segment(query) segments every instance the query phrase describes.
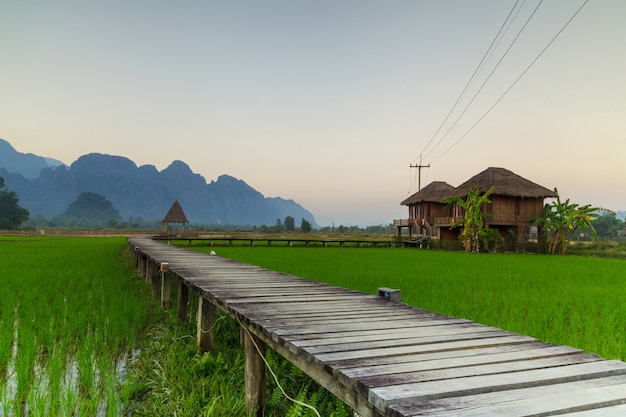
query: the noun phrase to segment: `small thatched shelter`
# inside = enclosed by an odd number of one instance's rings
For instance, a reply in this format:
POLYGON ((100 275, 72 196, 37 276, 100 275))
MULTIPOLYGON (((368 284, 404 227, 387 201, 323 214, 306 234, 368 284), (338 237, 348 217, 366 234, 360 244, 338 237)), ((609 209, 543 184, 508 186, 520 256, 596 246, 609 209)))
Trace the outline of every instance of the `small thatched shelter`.
POLYGON ((171 207, 162 221, 165 225, 167 233, 171 231, 169 224, 172 223, 182 223, 182 230, 185 231, 185 225, 188 221, 184 212, 178 200, 175 200, 171 207))
POLYGON ((439 237, 439 232, 438 227, 435 227, 435 218, 449 216, 450 210, 444 210, 445 204, 441 203, 442 199, 450 195, 454 192, 455 188, 443 181, 434 181, 400 203, 408 207, 409 211, 409 217, 405 222, 404 220, 394 221, 397 231, 398 236, 401 236, 401 227, 409 227, 409 235, 422 235, 439 237))

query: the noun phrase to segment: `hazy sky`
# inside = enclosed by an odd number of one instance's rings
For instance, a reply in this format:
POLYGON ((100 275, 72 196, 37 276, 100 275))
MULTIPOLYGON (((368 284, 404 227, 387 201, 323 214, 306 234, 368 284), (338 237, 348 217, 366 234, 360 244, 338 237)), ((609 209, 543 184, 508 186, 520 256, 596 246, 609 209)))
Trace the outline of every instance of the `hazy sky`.
POLYGON ((128 1, 31 1, 5 0, 0 3, 0 135, 19 151, 57 158, 69 165, 82 155, 95 152, 126 156, 139 165, 152 164, 160 170, 179 158, 209 182, 224 173, 237 177, 267 196, 293 199, 312 211, 320 225, 384 224, 407 216, 408 210, 398 203, 417 190, 417 170, 408 166, 423 161, 422 186, 439 179, 456 186, 490 166, 502 167, 551 189, 557 186, 562 197, 615 210, 626 210, 626 0, 590 0, 533 65, 529 68, 585 0, 472 1, 368 0, 128 1), (506 30, 480 72, 437 135, 439 129, 503 25, 506 30))

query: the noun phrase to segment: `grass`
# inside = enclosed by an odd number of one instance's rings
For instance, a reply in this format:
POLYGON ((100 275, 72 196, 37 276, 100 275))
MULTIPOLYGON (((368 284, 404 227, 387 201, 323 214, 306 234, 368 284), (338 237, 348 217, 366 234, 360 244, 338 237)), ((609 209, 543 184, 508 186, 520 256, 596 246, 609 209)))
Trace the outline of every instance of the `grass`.
MULTIPOLYGON (((551 343, 568 345, 612 359, 626 360, 626 319, 621 306, 626 290, 626 262, 622 260, 575 256, 546 256, 523 254, 468 254, 461 252, 433 251, 410 249, 297 248, 251 247, 224 247, 212 249, 219 255, 318 281, 375 294, 378 287, 401 288, 403 301, 411 305, 458 317, 467 318, 481 323, 532 336, 551 343)), ((196 250, 209 250, 201 247, 196 250)))
POLYGON ((145 299, 141 294, 146 288, 128 279, 135 274, 129 262, 123 263, 119 252, 127 247, 123 238, 18 238, 4 237, 0 242, 0 250, 3 255, 0 274, 3 291, 0 298, 0 415, 97 415, 99 410, 118 406, 118 383, 115 364, 135 345, 135 336, 147 326, 149 314, 145 299))

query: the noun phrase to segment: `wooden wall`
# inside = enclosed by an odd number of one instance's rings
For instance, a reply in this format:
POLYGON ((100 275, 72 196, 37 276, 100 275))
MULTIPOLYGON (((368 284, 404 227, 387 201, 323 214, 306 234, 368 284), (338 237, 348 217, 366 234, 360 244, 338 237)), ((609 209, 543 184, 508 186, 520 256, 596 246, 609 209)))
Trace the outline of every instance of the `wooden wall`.
POLYGON ((518 198, 498 196, 491 196, 492 203, 487 206, 482 210, 493 213, 494 216, 486 217, 486 225, 517 225, 525 223, 530 223, 535 219, 541 216, 543 212, 543 198, 518 198))

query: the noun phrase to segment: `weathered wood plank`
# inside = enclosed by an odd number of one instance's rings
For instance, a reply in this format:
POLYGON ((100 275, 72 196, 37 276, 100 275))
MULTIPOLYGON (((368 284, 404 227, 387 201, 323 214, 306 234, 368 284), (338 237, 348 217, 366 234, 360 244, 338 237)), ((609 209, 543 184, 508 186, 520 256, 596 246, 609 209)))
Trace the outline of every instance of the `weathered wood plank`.
POLYGON ((521 350, 526 350, 543 348, 553 346, 536 340, 532 338, 530 341, 521 343, 506 343, 493 346, 483 347, 468 346, 467 348, 463 348, 431 352, 395 355, 395 356, 376 357, 369 359, 363 358, 353 361, 348 361, 333 363, 333 368, 338 374, 343 370, 353 369, 357 371, 360 369, 373 369, 390 365, 399 365, 421 361, 452 359, 465 357, 478 356, 486 356, 509 352, 515 352, 521 350))
MULTIPOLYGON (((375 326, 362 330, 346 331, 342 329, 325 332, 281 335, 281 339, 287 341, 298 347, 307 348, 308 352, 321 353, 338 352, 344 350, 356 350, 369 349, 377 346, 379 341, 385 345, 389 342, 401 345, 409 343, 420 344, 433 342, 425 339, 440 336, 457 336, 462 339, 467 334, 475 334, 487 332, 499 332, 497 328, 475 326, 467 323, 451 324, 442 325, 382 328, 375 326)), ((438 341, 441 339, 432 339, 438 341)))
POLYGON ((613 404, 623 404, 626 400, 626 375, 596 378, 556 384, 454 397, 428 401, 408 401, 391 405, 389 415, 394 417, 417 416, 442 417, 466 417, 501 416, 514 417, 564 414, 574 417, 624 416, 620 412, 626 411, 626 406, 613 404))
POLYGON ((291 315, 287 316, 282 314, 266 315, 260 317, 251 315, 247 317, 252 322, 271 324, 272 328, 289 327, 296 327, 302 324, 309 324, 313 325, 327 323, 349 323, 358 320, 368 320, 373 322, 378 321, 389 321, 395 318, 403 320, 416 319, 416 315, 406 314, 402 313, 395 315, 390 312, 371 314, 367 312, 360 313, 349 312, 321 315, 291 315))
POLYGON ((307 348, 310 352, 321 353, 336 352, 347 349, 354 350, 366 349, 377 347, 378 342, 383 342, 383 346, 389 343, 410 344, 416 344, 429 343, 427 339, 437 336, 455 335, 462 339, 466 333, 473 334, 487 332, 498 332, 496 328, 481 327, 470 324, 452 325, 447 325, 423 327, 381 329, 377 328, 345 332, 341 331, 337 332, 305 334, 301 335, 296 334, 284 335, 279 338, 299 348, 307 348))
MULTIPOLYGON (((418 335, 421 333, 425 335, 429 335, 429 328, 435 326, 439 327, 447 325, 452 326, 456 324, 466 324, 470 322, 463 319, 451 319, 431 320, 397 320, 392 322, 361 320, 355 320, 351 323, 331 323, 315 325, 309 324, 302 324, 296 328, 282 328, 272 329, 273 333, 282 336, 292 335, 296 334, 300 335, 313 334, 323 334, 341 332, 367 331, 376 330, 405 329, 418 335)), ((459 326, 456 328, 460 329, 463 327, 459 326)))
POLYGON ((568 417, 621 417, 626 416, 626 404, 623 404, 624 400, 623 399, 619 401, 621 405, 608 406, 603 404, 602 408, 599 408, 581 411, 568 413, 568 417))
MULTIPOLYGON (((377 298, 365 300, 356 299, 348 304, 343 301, 327 301, 321 302, 312 300, 308 303, 293 302, 295 303, 283 303, 265 306, 261 309, 253 305, 241 305, 237 306, 237 310, 244 314, 253 318, 256 317, 262 318, 275 316, 276 314, 291 315, 339 314, 353 311, 357 312, 370 310, 375 311, 389 311, 388 303, 382 304, 377 298)), ((421 314, 416 314, 417 318, 423 315, 425 317, 430 316, 434 318, 450 317, 439 314, 431 313, 425 313, 421 314)), ((403 307, 399 307, 398 312, 404 311, 403 307)))
MULTIPOLYGON (((518 361, 529 362, 534 359, 550 358, 560 356, 580 354, 580 350, 564 346, 541 346, 534 349, 521 349, 506 351, 499 350, 470 356, 466 353, 462 356, 455 350, 456 356, 449 356, 445 358, 425 359, 419 356, 413 355, 413 361, 405 361, 401 363, 344 369, 339 371, 339 379, 348 384, 353 384, 356 379, 361 383, 372 386, 377 384, 375 377, 392 376, 387 382, 392 382, 393 376, 412 373, 455 368, 468 368, 468 372, 490 372, 486 369, 476 369, 475 365, 485 365, 518 361), (469 370, 470 366, 474 370, 469 370)), ((428 374, 424 373, 419 376, 425 379, 428 374)), ((380 387, 383 382, 378 382, 380 387)))
POLYGON ((561 383, 583 379, 587 379, 626 374, 626 363, 614 361, 594 361, 589 363, 559 366, 553 368, 487 375, 473 376, 462 378, 413 383, 369 389, 368 399, 379 410, 385 411, 389 405, 397 402, 411 400, 426 400, 472 394, 508 390, 561 383))
POLYGON ((454 336, 449 337, 455 340, 447 342, 444 337, 434 338, 423 344, 415 344, 406 346, 369 349, 349 352, 343 352, 320 354, 314 356, 316 360, 330 367, 338 366, 341 364, 352 363, 366 359, 399 355, 465 349, 476 347, 495 346, 504 344, 517 343, 526 343, 537 340, 526 336, 508 336, 501 332, 484 332, 486 333, 468 334, 465 339, 454 336))
POLYGON ((513 361, 452 367, 428 369, 418 371, 360 377, 356 382, 356 389, 365 394, 371 390, 386 387, 414 384, 435 381, 447 381, 471 377, 479 377, 493 375, 508 375, 524 371, 552 369, 558 367, 601 361, 599 356, 588 354, 574 354, 553 357, 532 359, 532 358, 513 361))

